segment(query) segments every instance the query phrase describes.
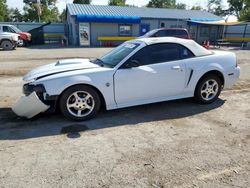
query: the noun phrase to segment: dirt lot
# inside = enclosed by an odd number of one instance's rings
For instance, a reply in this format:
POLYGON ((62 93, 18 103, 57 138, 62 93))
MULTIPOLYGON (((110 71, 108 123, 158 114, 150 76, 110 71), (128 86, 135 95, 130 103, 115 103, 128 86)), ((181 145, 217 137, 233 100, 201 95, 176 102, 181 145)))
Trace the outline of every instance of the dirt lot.
POLYGON ((120 187, 214 187, 250 187, 250 51, 231 50, 237 54, 238 62, 242 69, 241 79, 233 89, 224 91, 218 101, 210 105, 205 106, 194 103, 192 99, 180 100, 105 112, 101 112, 96 119, 80 123, 76 123, 65 120, 60 114, 41 116, 35 119, 29 120, 18 118, 11 111, 10 107, 21 94, 21 76, 34 67, 62 58, 81 57, 97 57, 111 49, 94 48, 88 49, 81 48, 65 49, 30 49, 20 48, 15 51, 8 52, 0 51, 0 150, 0 187, 120 187))

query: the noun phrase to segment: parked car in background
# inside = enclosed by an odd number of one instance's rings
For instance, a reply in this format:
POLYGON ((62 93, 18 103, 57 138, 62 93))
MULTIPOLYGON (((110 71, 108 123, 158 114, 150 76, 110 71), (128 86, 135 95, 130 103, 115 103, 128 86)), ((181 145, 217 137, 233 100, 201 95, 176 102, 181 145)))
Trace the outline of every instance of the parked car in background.
POLYGON ((20 35, 20 39, 19 42, 20 46, 27 46, 31 41, 31 34, 26 32, 21 31, 21 30, 16 27, 12 25, 0 24, 0 30, 2 30, 4 32, 15 33, 20 35))
POLYGON ((187 39, 191 39, 191 37, 187 29, 181 28, 162 28, 158 29, 155 29, 148 32, 140 38, 160 37, 175 37, 187 39))
POLYGON ((17 46, 19 41, 19 37, 20 37, 18 34, 14 33, 4 32, 3 33, 1 29, 0 30, 0 48, 4 49, 5 50, 14 50, 17 46))
POLYGON ((143 38, 125 42, 102 57, 98 59, 74 59, 60 60, 54 63, 37 68, 28 73, 23 79, 26 83, 23 87, 24 96, 19 99, 12 109, 17 115, 30 118, 51 108, 55 108, 58 105, 65 116, 71 119, 80 121, 94 117, 102 106, 108 110, 163 101, 171 100, 190 97, 195 97, 198 103, 209 104, 215 101, 218 97, 222 89, 230 87, 239 79, 240 69, 237 65, 236 57, 234 53, 222 51, 210 51, 204 48, 192 40, 182 39, 171 37, 164 37, 160 38, 143 38))

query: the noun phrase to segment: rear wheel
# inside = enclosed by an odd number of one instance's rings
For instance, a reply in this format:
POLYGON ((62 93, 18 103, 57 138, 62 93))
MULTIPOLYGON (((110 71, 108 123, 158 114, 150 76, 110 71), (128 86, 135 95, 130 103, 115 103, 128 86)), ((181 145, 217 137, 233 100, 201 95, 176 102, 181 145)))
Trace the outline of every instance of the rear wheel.
POLYGON ((219 77, 213 74, 210 74, 201 79, 198 84, 195 91, 195 99, 200 103, 205 104, 209 104, 213 102, 218 99, 219 94, 220 95, 222 87, 222 83, 219 77))
POLYGON ((8 40, 4 40, 3 42, 2 40, 1 47, 2 48, 5 50, 11 50, 15 48, 15 44, 14 46, 12 42, 8 40))
POLYGON ((64 92, 63 93, 60 100, 60 108, 63 115, 70 119, 78 121, 81 121, 92 118, 97 114, 100 108, 101 104, 100 98, 97 92, 92 88, 88 86, 82 85, 77 85, 68 89, 64 92))

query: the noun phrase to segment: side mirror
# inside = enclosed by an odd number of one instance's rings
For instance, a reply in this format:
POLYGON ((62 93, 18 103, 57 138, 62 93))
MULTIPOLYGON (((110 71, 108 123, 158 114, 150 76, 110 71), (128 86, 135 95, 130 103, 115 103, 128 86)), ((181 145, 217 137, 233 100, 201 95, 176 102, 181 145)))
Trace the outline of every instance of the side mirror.
POLYGON ((128 68, 127 69, 135 67, 139 67, 140 65, 139 61, 137 60, 132 60, 128 61, 126 64, 125 62, 124 68, 128 68))

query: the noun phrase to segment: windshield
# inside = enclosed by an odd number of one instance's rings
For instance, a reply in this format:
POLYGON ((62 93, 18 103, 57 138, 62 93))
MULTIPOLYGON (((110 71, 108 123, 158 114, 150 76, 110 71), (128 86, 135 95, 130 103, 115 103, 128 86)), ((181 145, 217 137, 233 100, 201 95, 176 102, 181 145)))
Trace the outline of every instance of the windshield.
POLYGON ((21 30, 14 26, 11 26, 11 27, 16 33, 21 32, 23 32, 21 30))
POLYGON ((148 32, 144 35, 142 36, 145 37, 151 37, 154 33, 155 35, 156 30, 152 30, 148 32))
POLYGON ((107 54, 100 58, 100 59, 103 63, 104 64, 111 66, 109 67, 114 67, 119 63, 133 51, 141 44, 138 40, 137 42, 127 42, 115 48, 107 54))

